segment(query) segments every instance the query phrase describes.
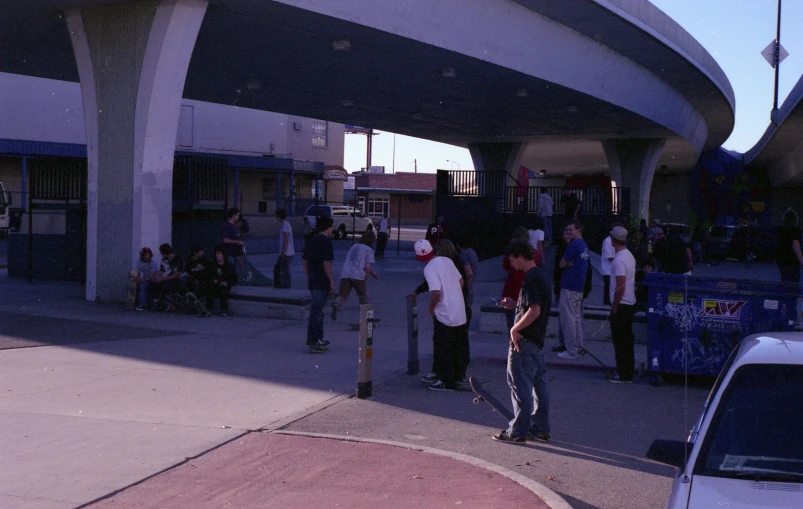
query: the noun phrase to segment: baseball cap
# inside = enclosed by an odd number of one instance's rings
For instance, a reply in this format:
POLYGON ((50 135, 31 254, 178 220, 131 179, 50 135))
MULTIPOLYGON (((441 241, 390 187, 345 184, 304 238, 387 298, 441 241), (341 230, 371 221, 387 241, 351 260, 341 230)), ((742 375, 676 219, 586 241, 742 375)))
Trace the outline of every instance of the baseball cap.
POLYGON ((660 234, 663 234, 664 232, 661 228, 657 227, 656 227, 649 229, 647 237, 650 238, 660 234))
POLYGON ((415 243, 414 247, 417 259, 422 262, 426 262, 434 258, 435 254, 434 250, 431 244, 428 240, 424 239, 420 239, 415 243))
POLYGON ((628 231, 624 227, 620 226, 615 226, 610 233, 611 237, 619 241, 626 241, 628 236, 628 231))

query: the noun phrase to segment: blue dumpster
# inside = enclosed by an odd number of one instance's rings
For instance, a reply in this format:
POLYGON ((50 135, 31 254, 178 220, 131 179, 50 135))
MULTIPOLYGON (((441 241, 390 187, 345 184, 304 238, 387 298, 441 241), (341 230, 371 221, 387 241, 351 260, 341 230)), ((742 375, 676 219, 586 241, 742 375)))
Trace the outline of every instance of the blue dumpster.
POLYGON ((649 287, 647 311, 648 334, 647 369, 655 373, 683 373, 714 376, 718 374, 738 341, 753 333, 791 330, 795 324, 797 300, 800 296, 800 288, 797 284, 736 279, 689 276, 651 272, 643 282, 649 287))

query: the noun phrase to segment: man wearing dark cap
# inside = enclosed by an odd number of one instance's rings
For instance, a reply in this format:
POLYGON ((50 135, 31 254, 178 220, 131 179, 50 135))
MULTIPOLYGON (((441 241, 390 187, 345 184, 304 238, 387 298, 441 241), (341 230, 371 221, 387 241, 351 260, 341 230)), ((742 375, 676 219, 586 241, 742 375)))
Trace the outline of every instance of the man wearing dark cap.
POLYGON ((610 293, 611 307, 610 322, 612 339, 614 347, 617 370, 608 380, 615 383, 632 383, 634 367, 634 337, 632 327, 636 303, 635 284, 636 266, 635 259, 626 246, 627 242, 628 232, 623 226, 615 226, 610 233, 611 240, 615 253, 610 270, 611 284, 610 293))

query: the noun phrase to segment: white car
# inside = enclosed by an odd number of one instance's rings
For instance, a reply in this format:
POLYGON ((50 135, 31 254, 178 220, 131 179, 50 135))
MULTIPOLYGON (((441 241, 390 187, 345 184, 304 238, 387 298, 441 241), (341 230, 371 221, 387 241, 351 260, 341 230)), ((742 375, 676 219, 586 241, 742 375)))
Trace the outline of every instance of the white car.
POLYGON ((724 366, 707 399, 701 416, 691 431, 687 441, 655 440, 647 454, 647 458, 678 467, 667 509, 728 508, 778 508, 803 509, 803 332, 753 334, 740 342, 724 366))
POLYGON ((318 216, 325 216, 332 217, 333 221, 333 234, 335 238, 345 238, 347 234, 354 234, 361 235, 372 223, 371 219, 365 216, 359 209, 350 206, 328 205, 311 205, 304 214, 313 228, 316 226, 316 221, 318 216))

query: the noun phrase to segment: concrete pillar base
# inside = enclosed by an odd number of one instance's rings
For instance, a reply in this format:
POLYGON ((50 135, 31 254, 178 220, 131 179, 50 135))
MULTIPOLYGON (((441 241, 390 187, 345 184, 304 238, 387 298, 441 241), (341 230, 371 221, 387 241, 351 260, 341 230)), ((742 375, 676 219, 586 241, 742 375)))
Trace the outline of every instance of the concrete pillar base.
POLYGON ((88 172, 87 266, 86 300, 123 300, 125 292, 124 276, 137 262, 140 248, 147 246, 155 252, 159 245, 171 242, 173 160, 181 98, 190 57, 208 4, 208 0, 145 0, 69 11, 65 15, 80 75, 87 138, 88 172))
POLYGON ((618 140, 603 140, 602 144, 608 161, 611 178, 618 187, 630 188, 630 214, 647 220, 649 215, 650 194, 654 172, 666 140, 662 139, 630 139, 618 140))

